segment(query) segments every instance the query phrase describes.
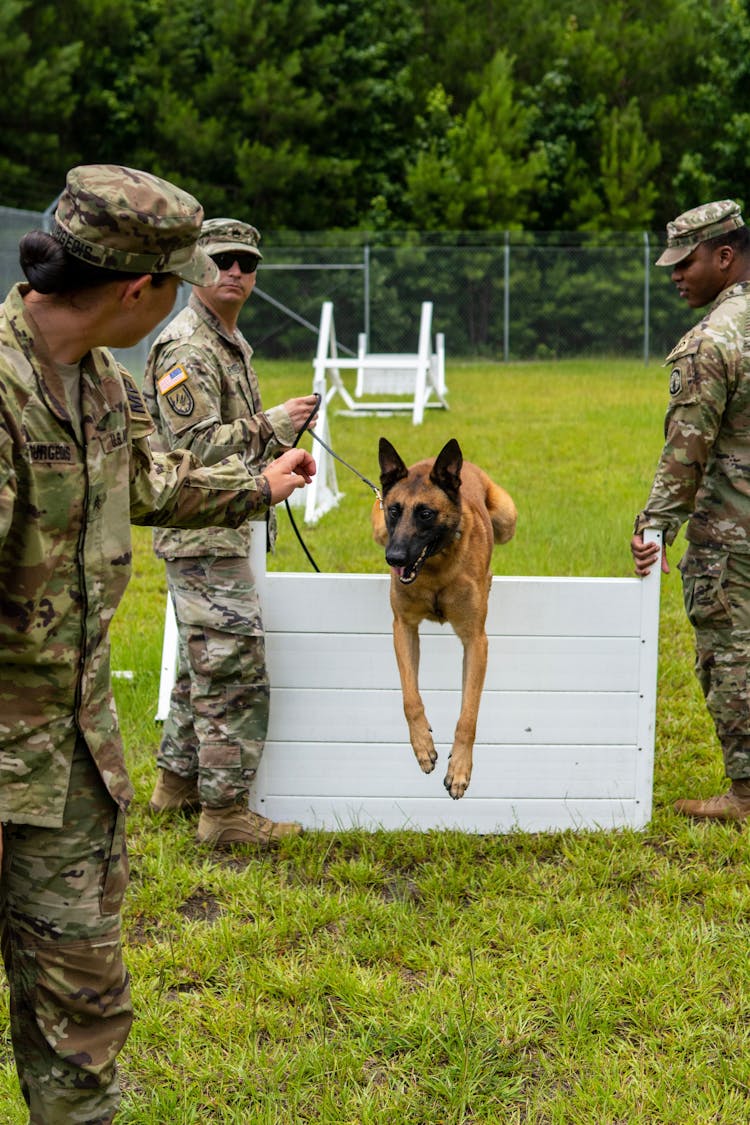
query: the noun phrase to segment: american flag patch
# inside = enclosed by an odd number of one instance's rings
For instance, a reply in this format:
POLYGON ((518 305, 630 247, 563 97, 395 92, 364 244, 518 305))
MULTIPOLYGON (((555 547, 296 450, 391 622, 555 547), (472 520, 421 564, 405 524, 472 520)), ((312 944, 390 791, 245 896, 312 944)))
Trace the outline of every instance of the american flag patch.
POLYGON ((188 379, 188 372, 180 364, 167 372, 157 380, 157 384, 160 394, 165 395, 183 382, 188 379))

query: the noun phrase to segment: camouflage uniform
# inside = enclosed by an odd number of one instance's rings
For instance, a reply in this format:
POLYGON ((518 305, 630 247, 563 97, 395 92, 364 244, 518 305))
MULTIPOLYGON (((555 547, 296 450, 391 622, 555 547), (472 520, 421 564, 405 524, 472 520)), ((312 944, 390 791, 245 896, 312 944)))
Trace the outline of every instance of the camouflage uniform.
MULTIPOLYGON (((266 671, 264 634, 258 596, 248 559, 251 529, 248 524, 238 529, 215 528, 205 531, 158 530, 153 537, 156 554, 166 559, 168 585, 173 598, 179 638, 178 672, 157 761, 160 768, 185 778, 196 778, 201 805, 215 809, 247 801, 248 791, 263 752, 268 722, 270 688, 266 671)), ((144 396, 165 448, 189 448, 208 464, 241 449, 259 471, 275 454, 294 444, 295 430, 283 405, 264 412, 250 346, 239 330, 231 332, 194 293, 185 309, 163 331, 152 348, 144 380, 144 396)), ((229 244, 251 251, 259 236, 254 227, 231 220, 208 220, 200 241, 210 254, 229 244)), ((275 523, 269 522, 269 538, 273 543, 275 523)))
MULTIPOLYGON (((73 1125, 111 1122, 119 1099, 115 1061, 132 1021, 129 988, 120 947, 120 905, 128 877, 123 817, 132 796, 110 684, 108 627, 131 573, 130 523, 197 526, 225 521, 236 525, 267 512, 270 496, 266 479, 252 475, 238 456, 212 468, 203 468, 189 452, 152 456, 148 438, 153 426, 133 380, 105 349, 94 349, 80 362, 80 441, 66 407, 58 373, 23 299, 30 286, 15 286, 0 309, 0 813, 5 841, 0 889, 0 934, 11 994, 11 1026, 18 1073, 33 1125, 73 1125)), ((208 281, 216 275, 210 261, 186 253, 198 236, 202 212, 194 199, 160 180, 130 170, 94 167, 72 171, 57 211, 61 239, 72 254, 119 269, 127 263, 143 274, 155 267, 208 281), (125 225, 131 231, 114 259, 105 247, 125 225), (95 221, 105 215, 111 220, 107 235, 95 221), (146 223, 156 230, 149 255, 146 223), (120 205, 113 215, 114 183, 120 205), (134 242, 144 254, 129 254, 134 242)))
POLYGON ((132 1015, 129 980, 123 969, 119 913, 129 874, 124 832, 124 814, 110 798, 84 739, 78 739, 71 758, 69 788, 61 832, 13 821, 4 828, 6 854, 0 888, 0 908, 3 916, 2 947, 11 993, 10 1020, 18 1075, 33 1125, 58 1125, 109 1120, 119 1098, 115 1059, 130 1030, 132 1015))
MULTIPOLYGON (((647 527, 663 529, 666 543, 671 545, 684 522, 689 546, 680 564, 686 612, 696 635, 696 669, 722 748, 728 778, 750 778, 750 688, 747 671, 750 660, 750 389, 750 282, 743 281, 721 291, 701 321, 682 338, 664 362, 670 369, 670 400, 665 421, 665 443, 647 504, 636 520, 636 533, 647 527)), ((743 226, 737 205, 725 200, 690 212, 671 225, 669 245, 658 264, 674 265, 695 245, 694 230, 700 224, 702 239, 743 226)))

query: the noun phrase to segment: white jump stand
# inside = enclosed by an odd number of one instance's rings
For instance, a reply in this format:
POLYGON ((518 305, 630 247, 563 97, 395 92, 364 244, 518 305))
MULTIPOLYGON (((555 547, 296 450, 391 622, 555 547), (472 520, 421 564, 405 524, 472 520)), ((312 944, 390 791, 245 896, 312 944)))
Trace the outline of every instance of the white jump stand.
POLYGON ((325 302, 322 307, 317 350, 314 362, 314 384, 325 388, 326 402, 339 395, 347 408, 343 413, 357 415, 377 413, 383 415, 404 411, 411 412, 413 424, 421 424, 426 408, 447 408, 445 372, 445 344, 443 334, 436 334, 434 348, 431 341, 433 302, 423 302, 421 312, 418 349, 416 353, 367 353, 365 334, 360 334, 357 358, 343 358, 338 355, 332 302, 325 302), (357 371, 355 398, 350 394, 341 377, 341 370, 357 371), (365 395, 404 395, 397 400, 359 401, 365 395))
MULTIPOLYGON (((658 564, 646 579, 494 577, 488 613, 489 663, 479 715, 472 780, 465 796, 455 803, 441 785, 460 707, 462 649, 449 627, 425 623, 421 630, 420 685, 440 758, 432 775, 422 774, 409 743, 392 640, 388 575, 263 573, 264 555, 252 565, 259 580, 272 688, 270 730, 252 798, 255 808, 276 820, 297 820, 310 829, 457 829, 482 833, 645 826, 651 816, 656 700, 660 575, 658 564)), ((168 699, 173 665, 164 661, 160 699, 168 699)), ((165 657, 176 650, 165 630, 165 657)))
POLYGON ((304 509, 303 518, 306 525, 314 525, 327 512, 338 505, 344 494, 339 488, 337 479, 335 459, 329 451, 332 447, 327 399, 324 385, 314 381, 312 393, 320 393, 320 403, 314 431, 324 444, 313 442, 312 452, 316 462, 316 473, 311 482, 300 489, 295 490, 289 498, 289 505, 304 509))

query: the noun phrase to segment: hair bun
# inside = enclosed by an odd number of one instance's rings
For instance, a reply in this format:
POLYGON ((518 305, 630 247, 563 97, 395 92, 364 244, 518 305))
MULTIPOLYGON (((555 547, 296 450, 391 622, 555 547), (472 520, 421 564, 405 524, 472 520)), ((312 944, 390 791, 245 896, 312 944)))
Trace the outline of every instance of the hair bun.
POLYGON ((66 256, 64 250, 53 237, 40 229, 29 233, 22 238, 19 245, 19 259, 21 268, 33 289, 41 293, 51 293, 59 291, 66 271, 66 256))

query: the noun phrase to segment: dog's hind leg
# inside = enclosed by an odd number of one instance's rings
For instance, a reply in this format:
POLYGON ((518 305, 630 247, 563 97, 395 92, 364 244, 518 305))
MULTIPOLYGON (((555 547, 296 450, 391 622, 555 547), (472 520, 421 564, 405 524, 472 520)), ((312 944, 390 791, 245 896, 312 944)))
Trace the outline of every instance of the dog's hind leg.
POLYGON ((476 733, 477 717, 487 668, 488 642, 484 627, 462 640, 464 645, 462 696, 461 710, 455 732, 453 745, 444 784, 453 799, 460 799, 467 790, 471 777, 473 761, 473 749, 476 733))
POLYGON ((407 623, 403 618, 396 616, 393 623, 393 635, 395 652, 401 680, 404 713, 407 721, 412 748, 422 770, 426 773, 431 773, 437 760, 437 755, 418 685, 418 673, 420 649, 418 627, 407 623))

